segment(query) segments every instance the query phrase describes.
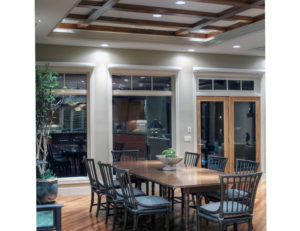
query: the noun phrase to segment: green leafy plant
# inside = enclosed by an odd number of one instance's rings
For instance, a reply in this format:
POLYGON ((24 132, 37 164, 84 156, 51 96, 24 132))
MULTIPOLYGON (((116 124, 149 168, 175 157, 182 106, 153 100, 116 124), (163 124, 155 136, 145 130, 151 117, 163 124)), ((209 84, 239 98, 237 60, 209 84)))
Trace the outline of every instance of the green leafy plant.
POLYGON ((176 156, 176 150, 172 148, 167 148, 169 149, 164 149, 166 150, 162 151, 162 155, 165 155, 167 159, 168 158, 175 158, 176 156))
POLYGON ((36 149, 37 171, 37 177, 45 179, 45 177, 49 177, 49 171, 46 172, 47 154, 48 156, 47 147, 48 141, 50 137, 49 135, 51 126, 55 111, 61 106, 62 100, 56 102, 54 95, 55 92, 54 89, 58 84, 57 77, 57 73, 50 70, 49 65, 45 65, 45 66, 42 70, 36 65, 36 133, 37 137, 36 142, 36 149))

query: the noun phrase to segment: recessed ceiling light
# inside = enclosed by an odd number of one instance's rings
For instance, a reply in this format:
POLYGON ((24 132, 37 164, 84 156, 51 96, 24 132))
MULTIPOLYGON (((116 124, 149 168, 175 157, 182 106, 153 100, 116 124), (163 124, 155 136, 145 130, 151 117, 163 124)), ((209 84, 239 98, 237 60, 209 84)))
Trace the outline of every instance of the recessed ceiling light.
POLYGON ((153 14, 152 17, 159 18, 163 16, 160 14, 153 14))
POLYGON ((194 49, 188 49, 188 52, 194 52, 196 50, 194 49))
POLYGON ((101 44, 101 47, 108 47, 110 45, 106 44, 101 44))
POLYGON ((176 1, 175 3, 178 5, 183 5, 187 3, 184 1, 176 1))
POLYGON ((39 24, 41 21, 39 18, 38 20, 39 24))
POLYGON ((240 48, 242 46, 238 45, 235 45, 231 47, 235 48, 240 48))

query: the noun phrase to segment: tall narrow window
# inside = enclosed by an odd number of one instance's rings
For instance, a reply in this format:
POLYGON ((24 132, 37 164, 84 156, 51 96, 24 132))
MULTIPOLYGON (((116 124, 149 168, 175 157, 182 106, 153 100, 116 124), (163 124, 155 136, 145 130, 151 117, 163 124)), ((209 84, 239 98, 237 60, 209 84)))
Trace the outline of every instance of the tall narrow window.
POLYGON ((57 88, 56 101, 60 102, 60 106, 56 112, 55 117, 52 123, 50 133, 50 143, 48 146, 48 163, 50 168, 55 172, 58 177, 63 177, 86 176, 86 171, 82 164, 83 157, 87 155, 87 78, 87 74, 80 74, 60 73, 58 79, 59 85, 57 88))

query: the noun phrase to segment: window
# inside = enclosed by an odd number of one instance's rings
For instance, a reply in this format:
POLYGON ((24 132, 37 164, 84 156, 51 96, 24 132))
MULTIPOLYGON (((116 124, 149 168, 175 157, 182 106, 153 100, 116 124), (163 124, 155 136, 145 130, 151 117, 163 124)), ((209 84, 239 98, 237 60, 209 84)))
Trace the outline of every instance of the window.
POLYGON ((113 96, 113 149, 137 149, 141 152, 139 158, 148 159, 156 159, 156 155, 160 154, 163 150, 172 147, 171 108, 171 96, 113 96))
POLYGON ((112 78, 112 89, 115 90, 130 90, 157 91, 170 91, 172 90, 171 85, 171 77, 153 76, 137 76, 117 75, 113 75, 112 78))
POLYGON ((199 91, 206 90, 204 91, 211 90, 215 90, 215 91, 219 90, 228 91, 226 90, 241 91, 254 91, 254 80, 243 80, 223 79, 204 79, 198 78, 198 89, 199 91))
POLYGON ((241 81, 239 80, 228 80, 228 89, 231 90, 240 90, 241 88, 241 81))
POLYGON ((204 79, 199 79, 199 90, 212 90, 212 80, 204 79))
POLYGON ((58 78, 59 86, 56 87, 57 91, 55 96, 56 102, 60 102, 60 106, 56 112, 55 117, 52 123, 50 133, 51 138, 50 141, 48 160, 49 167, 55 172, 58 177, 63 177, 86 176, 86 171, 82 164, 83 157, 87 155, 87 104, 88 106, 87 97, 87 74, 60 73, 58 78))
POLYGON ((113 150, 128 149, 139 149, 139 159, 156 159, 156 155, 160 154, 165 149, 172 147, 172 77, 168 76, 160 76, 138 75, 129 76, 113 75, 112 78, 112 89, 117 91, 113 91, 112 104, 113 126, 113 150), (130 92, 126 91, 122 92, 126 88, 119 87, 119 83, 123 84, 125 81, 132 84, 130 88, 128 83, 126 90, 130 90, 130 92))

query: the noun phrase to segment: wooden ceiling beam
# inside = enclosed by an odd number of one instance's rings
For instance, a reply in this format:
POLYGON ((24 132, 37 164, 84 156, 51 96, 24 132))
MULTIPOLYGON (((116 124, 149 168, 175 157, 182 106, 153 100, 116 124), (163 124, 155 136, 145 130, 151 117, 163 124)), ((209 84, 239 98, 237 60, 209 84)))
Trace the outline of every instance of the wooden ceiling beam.
POLYGON ((186 0, 189 1, 194 2, 207 3, 212 4, 227 5, 241 7, 249 7, 254 8, 263 9, 266 7, 263 5, 259 5, 251 7, 249 2, 242 2, 238 0, 235 1, 231 0, 186 0))
MULTIPOLYGON (((187 31, 181 31, 181 33, 193 32, 192 31, 203 29, 202 28, 220 20, 224 20, 229 18, 250 8, 249 7, 249 6, 246 7, 232 7, 228 9, 223 11, 224 12, 219 13, 217 18, 208 20, 209 19, 203 19, 194 24, 192 28, 187 29, 187 31)), ((264 3, 264 0, 259 0, 249 4, 252 6, 260 5, 264 3)))
MULTIPOLYGON (((192 24, 180 23, 169 22, 161 21, 144 20, 127 18, 110 17, 104 16, 99 17, 101 18, 96 19, 96 22, 110 22, 114 23, 127 24, 141 26, 145 26, 162 27, 166 27, 166 28, 170 27, 183 28, 187 28, 192 26, 192 24)), ((65 17, 69 19, 74 19, 83 20, 87 18, 87 15, 74 14, 70 14, 65 17)))
MULTIPOLYGON (((114 10, 130 12, 142 13, 157 14, 171 15, 182 16, 187 16, 199 18, 199 17, 204 18, 213 19, 219 17, 219 13, 214 13, 204 12, 194 11, 188 10, 174 9, 167 8, 153 7, 138 5, 122 4, 118 3, 117 2, 112 9, 114 10)), ((84 0, 79 3, 78 7, 84 7, 94 9, 99 9, 103 6, 103 2, 90 1, 84 0)), ((227 20, 240 20, 253 21, 253 18, 251 17, 236 15, 231 16, 233 17, 228 17, 227 20)))
MULTIPOLYGON (((144 29, 132 28, 120 27, 93 25, 89 25, 86 27, 81 27, 76 24, 62 23, 60 23, 56 28, 67 29, 93 31, 115 32, 121 33, 142 34, 152 35, 169 36, 176 36, 175 31, 166 31, 160 30, 144 29)), ((208 34, 194 33, 190 33, 186 34, 177 36, 178 37, 200 38, 208 38, 208 34)))
MULTIPOLYGON (((155 14, 171 15, 182 16, 192 16, 197 17, 208 18, 210 19, 215 18, 218 16, 216 13, 204 12, 188 10, 177 9, 167 8, 157 7, 138 5, 127 4, 123 4, 117 3, 119 4, 115 4, 113 8, 114 10, 130 12, 144 13, 155 14)), ((102 3, 102 2, 91 1, 87 1, 83 0, 77 5, 80 7, 85 7, 95 9, 101 8, 103 4, 102 3)))

